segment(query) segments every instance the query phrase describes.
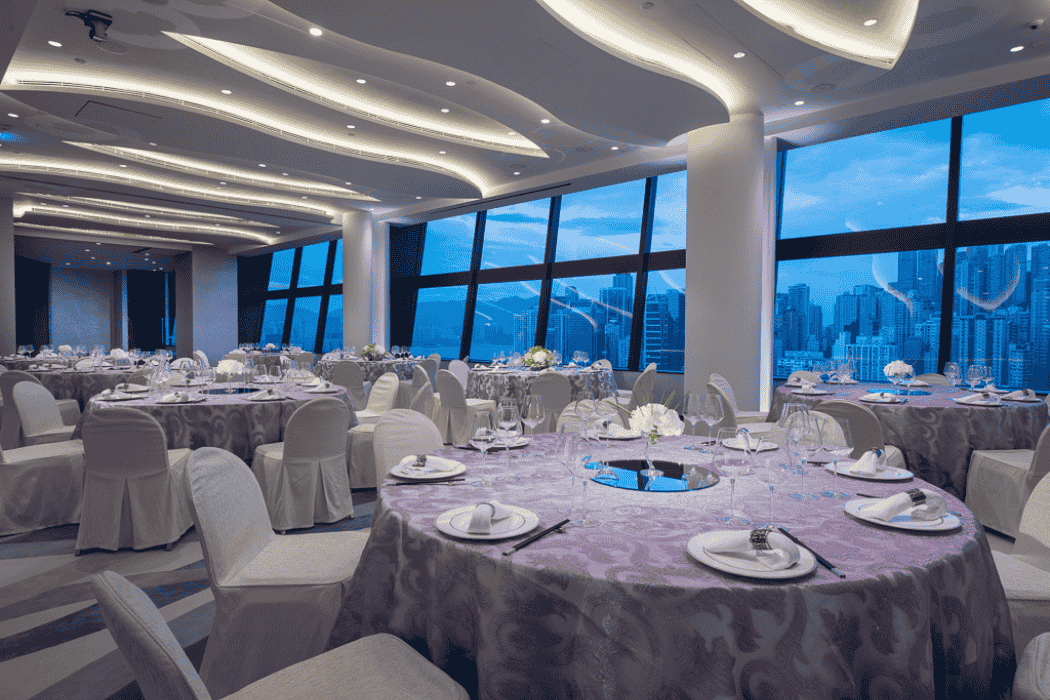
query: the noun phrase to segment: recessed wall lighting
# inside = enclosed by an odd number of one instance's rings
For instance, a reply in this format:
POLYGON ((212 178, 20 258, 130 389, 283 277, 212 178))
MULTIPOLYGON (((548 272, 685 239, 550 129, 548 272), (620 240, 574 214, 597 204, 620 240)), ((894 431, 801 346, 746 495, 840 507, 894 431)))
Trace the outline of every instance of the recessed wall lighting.
POLYGON ((455 81, 446 81, 446 86, 452 87, 456 85, 455 81))
POLYGON ((8 113, 7 116, 11 118, 19 118, 19 115, 15 113, 8 113))
POLYGON ((322 36, 323 32, 322 30, 316 27, 313 27, 309 29, 309 33, 313 36, 318 37, 322 36))
POLYGON ((805 104, 805 101, 801 100, 798 100, 794 102, 795 107, 796 106, 801 106, 805 104))
POLYGON ((57 48, 61 48, 62 46, 63 45, 59 42, 54 40, 49 40, 48 43, 49 45, 57 48))
POLYGON ((365 84, 368 82, 364 79, 358 79, 355 81, 359 84, 365 84))
POLYGON ((227 89, 223 89, 222 91, 221 89, 221 93, 226 95, 230 95, 232 94, 232 90, 227 89))
POLYGON ((1009 52, 1019 52, 1021 51, 1025 48, 1022 44, 1022 46, 1016 46, 1011 48, 1009 52))
POLYGON ((544 124, 549 124, 551 120, 544 118, 546 119, 541 119, 541 123, 544 124))
POLYGON ((865 20, 863 24, 864 26, 869 27, 873 26, 877 24, 878 20, 874 18, 870 18, 872 19, 865 20))
POLYGON ((451 111, 447 108, 442 108, 440 111, 443 113, 448 113, 451 111))
POLYGON ((742 51, 737 51, 733 56, 733 57, 738 59, 746 56, 746 53, 742 51))

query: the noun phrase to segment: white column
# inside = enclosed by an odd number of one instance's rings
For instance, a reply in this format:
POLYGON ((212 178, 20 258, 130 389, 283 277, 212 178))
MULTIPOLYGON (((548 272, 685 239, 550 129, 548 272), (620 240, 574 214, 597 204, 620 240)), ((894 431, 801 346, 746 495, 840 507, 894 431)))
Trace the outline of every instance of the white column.
POLYGON ((16 349, 15 328, 15 282, 14 259, 15 252, 13 218, 13 199, 9 197, 0 197, 0 355, 13 355, 16 349))
MULTIPOLYGON (((373 275, 374 257, 373 252, 374 238, 372 221, 370 212, 352 210, 344 214, 342 227, 343 243, 343 345, 360 348, 373 341, 373 275)), ((377 337, 376 341, 385 343, 385 338, 377 337)))
POLYGON ((381 222, 372 224, 372 263, 371 270, 372 292, 372 337, 389 348, 390 342, 389 332, 390 320, 389 310, 390 306, 389 279, 390 262, 389 257, 389 223, 381 222))
POLYGON ((191 357, 194 349, 201 349, 214 365, 224 354, 237 347, 238 337, 237 257, 212 248, 194 247, 192 252, 175 257, 177 308, 177 354, 181 357, 191 357))
POLYGON ((685 331, 685 389, 703 392, 711 372, 723 374, 734 389, 739 410, 758 410, 761 396, 762 338, 763 277, 768 225, 763 143, 764 129, 762 114, 733 115, 729 124, 710 126, 691 132, 688 137, 686 326, 685 331))

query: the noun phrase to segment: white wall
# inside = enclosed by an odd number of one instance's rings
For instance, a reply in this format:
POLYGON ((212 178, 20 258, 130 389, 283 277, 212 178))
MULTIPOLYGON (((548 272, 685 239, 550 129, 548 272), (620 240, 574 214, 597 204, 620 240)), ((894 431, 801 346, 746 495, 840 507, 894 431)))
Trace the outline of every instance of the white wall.
POLYGON ((50 335, 53 347, 63 344, 77 345, 83 343, 89 350, 97 344, 110 348, 112 329, 112 310, 114 302, 114 276, 112 272, 53 267, 51 271, 50 292, 51 296, 50 335))

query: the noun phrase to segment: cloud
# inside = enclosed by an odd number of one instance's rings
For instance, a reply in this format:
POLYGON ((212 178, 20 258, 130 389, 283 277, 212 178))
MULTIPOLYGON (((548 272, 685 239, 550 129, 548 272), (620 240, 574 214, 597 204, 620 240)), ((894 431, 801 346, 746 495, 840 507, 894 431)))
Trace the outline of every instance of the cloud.
POLYGON ((1042 211, 1050 210, 1050 188, 1045 188, 1018 185, 988 193, 988 197, 1010 203, 1031 206, 1041 207, 1042 211))

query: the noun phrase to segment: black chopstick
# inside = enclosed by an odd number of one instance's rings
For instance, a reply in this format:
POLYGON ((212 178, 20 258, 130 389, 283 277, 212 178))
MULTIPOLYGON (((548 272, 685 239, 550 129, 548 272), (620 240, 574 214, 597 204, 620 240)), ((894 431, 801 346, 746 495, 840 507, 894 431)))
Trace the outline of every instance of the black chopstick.
POLYGON ((503 551, 503 556, 509 556, 517 551, 526 547, 545 536, 556 530, 558 530, 571 522, 571 519, 565 519, 560 522, 548 528, 543 530, 529 538, 503 551))
POLYGON ((466 480, 465 477, 459 477, 455 478, 436 479, 425 481, 399 482, 392 485, 399 485, 416 486, 423 485, 446 484, 452 484, 456 482, 462 482, 466 480))
POLYGON ((818 553, 784 528, 777 525, 778 530, 790 539, 796 544, 809 550, 814 556, 818 563, 819 563, 840 578, 844 578, 847 576, 818 553))

